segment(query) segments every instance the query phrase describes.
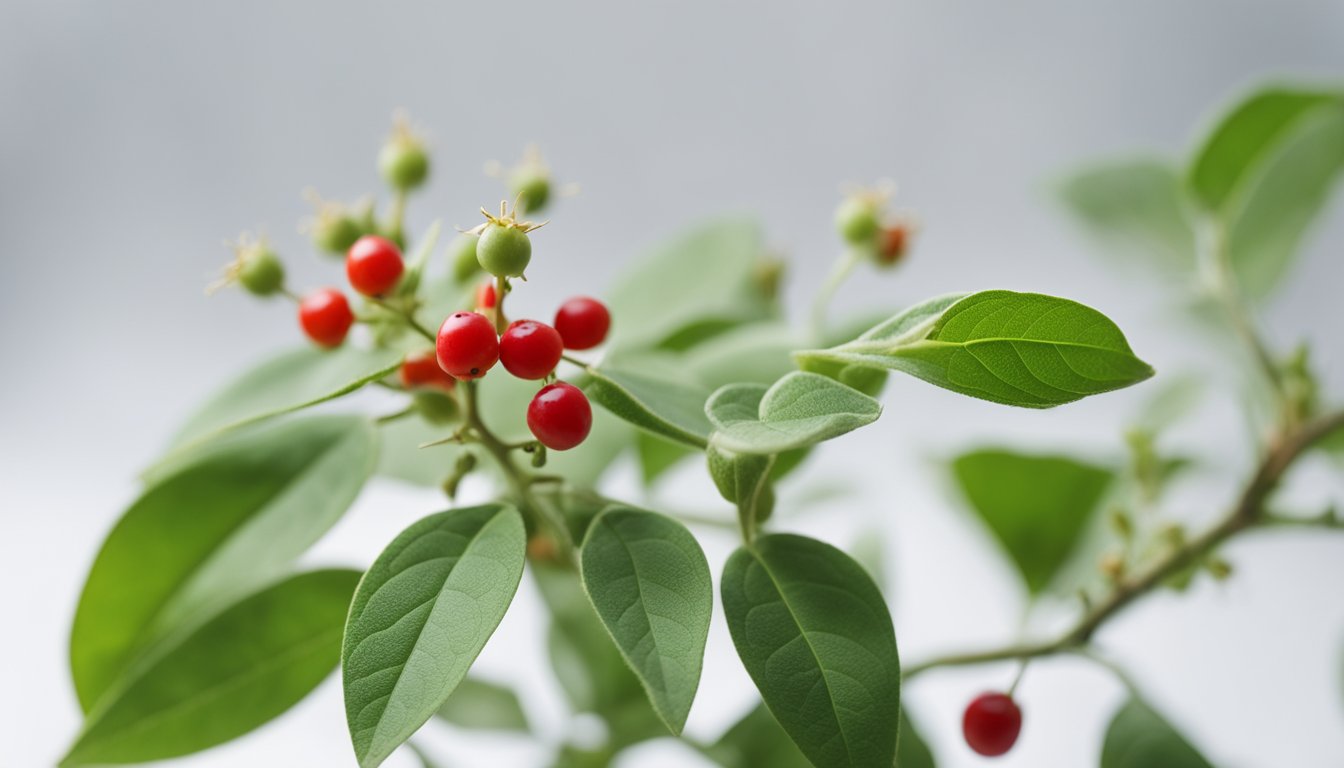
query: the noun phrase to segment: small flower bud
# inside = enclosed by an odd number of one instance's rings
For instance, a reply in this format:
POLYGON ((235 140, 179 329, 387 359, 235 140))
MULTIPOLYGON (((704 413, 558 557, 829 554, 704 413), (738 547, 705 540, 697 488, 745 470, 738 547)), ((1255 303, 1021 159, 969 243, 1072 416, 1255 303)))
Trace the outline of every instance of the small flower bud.
POLYGON ((380 152, 378 162, 380 171, 386 182, 393 188, 400 191, 408 191, 420 186, 424 183, 428 176, 430 168, 430 159, 423 142, 411 129, 405 117, 399 115, 395 120, 393 133, 380 152))

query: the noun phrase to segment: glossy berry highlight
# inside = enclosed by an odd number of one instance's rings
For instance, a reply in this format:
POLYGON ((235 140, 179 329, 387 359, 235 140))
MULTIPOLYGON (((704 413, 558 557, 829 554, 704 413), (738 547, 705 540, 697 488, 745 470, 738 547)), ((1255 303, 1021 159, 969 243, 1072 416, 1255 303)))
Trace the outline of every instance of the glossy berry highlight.
POLYGON ((561 451, 571 449, 582 443, 592 428, 592 411, 588 399, 580 389, 564 382, 558 382, 542 388, 530 403, 527 412, 527 423, 536 439, 551 450, 561 451))
POLYGON ((611 320, 610 314, 605 305, 595 299, 584 297, 577 297, 566 301, 558 310, 555 319, 555 327, 562 339, 566 348, 574 350, 586 350, 601 344, 605 339, 610 328, 611 320))
POLYGON ((354 315, 344 294, 332 287, 314 292, 302 299, 299 305, 299 321, 304 332, 312 341, 322 347, 333 348, 341 345, 354 321, 354 315))
POLYGON ((500 346, 493 324, 484 316, 474 312, 457 312, 446 319, 438 331, 436 342, 436 355, 438 363, 443 370, 459 380, 468 380, 483 377, 499 359, 500 346))
POLYGON ((1021 731, 1022 713, 1015 701, 1006 693, 983 693, 969 703, 963 717, 963 734, 968 745, 978 754, 991 757, 1003 755, 1013 747, 1021 731))
POLYGON ((404 360, 399 370, 399 378, 403 387, 410 390, 425 389, 434 389, 446 391, 452 390, 457 380, 440 366, 435 352, 426 351, 408 355, 404 360))
POLYGON ((500 339, 500 362, 511 374, 521 379, 534 380, 543 379, 555 370, 563 355, 564 345, 560 335, 555 328, 539 322, 530 320, 519 320, 510 324, 500 339))
POLYGON ((377 235, 365 235, 354 242, 347 253, 346 266, 347 277, 351 285, 358 293, 371 297, 382 296, 392 291, 400 280, 405 268, 400 250, 392 241, 377 235))

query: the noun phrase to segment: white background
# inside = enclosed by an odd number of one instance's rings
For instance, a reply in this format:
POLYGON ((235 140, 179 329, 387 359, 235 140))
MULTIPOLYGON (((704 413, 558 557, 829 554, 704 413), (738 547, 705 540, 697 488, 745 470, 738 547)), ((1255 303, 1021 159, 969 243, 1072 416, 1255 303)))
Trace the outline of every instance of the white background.
MULTIPOLYGON (((305 211, 298 192, 310 183, 331 197, 352 198, 376 188, 373 158, 395 106, 427 125, 436 153, 433 183, 410 207, 413 232, 437 215, 466 226, 501 190, 479 172, 485 159, 512 160, 528 141, 540 141, 562 178, 582 183, 583 194, 556 207, 516 307, 540 314, 572 292, 598 292, 633 255, 689 223, 722 210, 758 213, 775 245, 795 258, 789 298, 800 307, 834 255, 830 215, 840 183, 892 175, 926 226, 909 266, 892 278, 856 280, 843 294, 849 306, 899 306, 946 291, 1001 287, 1063 294, 1104 310, 1125 329, 1135 349, 1165 374, 1194 367, 1232 384, 1206 336, 1172 331, 1171 302, 1151 284, 1101 260, 1051 198, 1051 185, 1067 169, 1096 156, 1185 152, 1216 106, 1267 76, 1339 78, 1344 65, 1344 5, 1324 2, 910 3, 382 3, 356 8, 329 3, 10 2, 0 5, 0 356, 5 374, 0 409, 0 765, 52 765, 79 725, 66 667, 67 630, 81 581, 103 535, 136 492, 135 478, 194 404, 242 366, 299 341, 289 305, 263 306, 235 293, 204 300, 201 289, 228 254, 218 243, 245 228, 263 227, 285 255, 299 287, 338 280, 336 267, 312 255, 293 224, 305 211)), ((1098 638, 1134 672, 1156 704, 1221 766, 1314 768, 1344 765, 1344 536, 1276 531, 1231 546, 1234 580, 1148 598, 1098 638)), ((854 494, 781 524, 844 544, 875 525, 890 543, 891 598, 905 660, 1012 639, 1023 596, 1006 565, 949 494, 937 459, 979 442, 1007 441, 1101 457, 1120 455, 1119 430, 1144 396, 1141 388, 1042 413, 965 400, 904 378, 889 387, 885 418, 817 458, 783 497, 822 483, 852 484, 854 494)), ((1020 691, 1027 718, 1021 745, 998 766, 1092 766, 1119 687, 1080 661, 1034 665, 1020 691)), ((1344 398, 1339 295, 1344 220, 1337 205, 1264 320, 1280 346, 1311 336, 1334 397, 1344 398)), ((334 678, 293 712, 239 742, 180 762, 198 766, 335 766, 352 764, 334 678)), ((1225 398, 1214 398, 1172 441, 1208 458, 1172 511, 1196 521, 1218 512, 1248 464, 1240 416, 1225 398)), ((572 732, 541 660, 537 598, 526 587, 479 663, 483 673, 524 687, 527 707, 552 741, 572 732)), ((377 482, 312 559, 362 565, 403 525, 441 505, 434 494, 377 482)), ((972 694, 1010 682, 1011 667, 986 667, 931 675, 908 688, 905 700, 946 766, 980 765, 958 739, 959 709, 972 694)), ((687 733, 711 739, 748 703, 751 692, 717 616, 704 681, 687 733)), ((428 747, 452 766, 534 765, 544 752, 521 743, 437 731, 425 734, 428 747)), ((1339 480, 1321 463, 1296 476, 1291 494, 1305 503, 1339 495, 1339 480)), ((625 765, 696 766, 695 758, 672 743, 646 747, 625 765)), ((695 466, 668 484, 689 491, 678 502, 722 509, 695 466)), ((706 532, 706 547, 716 568, 732 543, 706 532)), ((632 468, 620 468, 613 488, 633 489, 632 468)))

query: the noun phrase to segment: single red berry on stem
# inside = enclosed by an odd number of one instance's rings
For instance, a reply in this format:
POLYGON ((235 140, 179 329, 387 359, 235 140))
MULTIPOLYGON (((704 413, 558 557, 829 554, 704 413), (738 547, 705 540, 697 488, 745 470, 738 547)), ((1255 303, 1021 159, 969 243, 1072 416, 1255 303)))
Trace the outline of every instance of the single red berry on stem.
POLYGON ((510 324, 500 339, 500 361, 509 372, 518 378, 532 380, 542 379, 555 370, 563 354, 564 345, 559 333, 549 325, 531 320, 519 320, 510 324))
POLYGON ((576 350, 585 350, 596 346, 604 341, 610 327, 611 320, 609 311, 600 301, 586 297, 577 297, 566 301, 557 312, 554 325, 563 340, 566 348, 576 350))
POLYGON ((482 283, 478 288, 476 294, 476 305, 478 309, 494 309, 497 303, 497 295, 495 286, 493 282, 489 281, 482 283))
POLYGON ((330 348, 340 346, 354 322, 354 315, 344 294, 332 287, 313 292, 301 300, 299 306, 299 321, 304 332, 311 340, 320 346, 330 348))
POLYGON ((433 388, 443 390, 451 390, 455 385, 457 380, 440 367, 435 352, 427 351, 408 355, 403 361, 399 373, 402 384, 407 389, 433 388))
POLYGON ((557 382, 542 388, 530 403, 527 412, 527 424, 537 440, 550 449, 560 451, 567 450, 580 444, 587 436, 592 426, 592 411, 588 399, 580 389, 564 382, 557 382))
POLYGON ((347 276, 352 287, 358 292, 366 296, 375 297, 383 295, 395 288, 404 271, 403 259, 399 248, 388 239, 375 235, 365 235, 353 243, 347 253, 346 266, 347 276))
POLYGON ((1009 751, 1015 743, 1021 730, 1022 718, 1021 710, 1009 695, 1001 693, 984 693, 970 702, 965 711, 963 719, 963 732, 968 745, 977 753, 984 756, 1000 756, 1009 751))
POLYGON ((436 354, 439 367, 459 380, 480 378, 498 361, 500 348, 493 324, 482 315, 474 312, 457 312, 446 319, 440 328, 436 341, 436 354))

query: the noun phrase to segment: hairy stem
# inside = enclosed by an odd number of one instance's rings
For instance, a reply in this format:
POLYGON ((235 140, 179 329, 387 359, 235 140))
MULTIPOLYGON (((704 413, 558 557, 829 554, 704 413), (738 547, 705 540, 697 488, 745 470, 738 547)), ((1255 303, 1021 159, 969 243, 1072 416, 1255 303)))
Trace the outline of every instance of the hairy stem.
POLYGON ((825 336, 827 311, 836 292, 854 270, 863 260, 863 253, 856 249, 852 249, 837 261, 817 293, 812 307, 812 332, 818 344, 822 344, 825 336))
POLYGON ((1283 438, 1273 442, 1234 505, 1220 521, 1136 574, 1121 581, 1107 597, 1084 613, 1073 627, 1051 640, 1016 644, 982 651, 944 656, 906 667, 902 674, 908 679, 928 670, 941 667, 962 666, 1017 659, 1022 660, 1085 648, 1097 631, 1107 622, 1139 598, 1153 591, 1172 576, 1197 563, 1236 534, 1254 526, 1274 522, 1265 515, 1265 503, 1284 475, 1298 457, 1314 444, 1335 431, 1344 428, 1344 411, 1339 411, 1312 421, 1283 438))

